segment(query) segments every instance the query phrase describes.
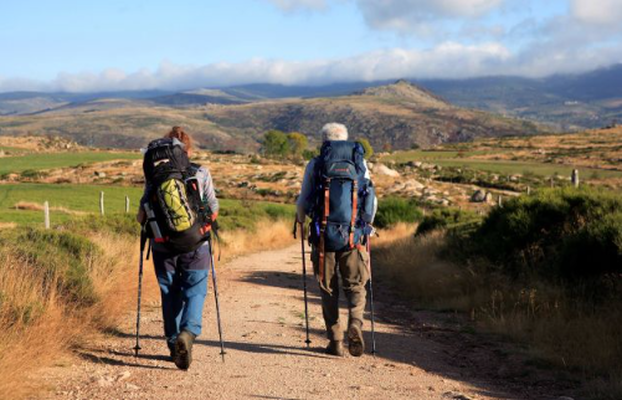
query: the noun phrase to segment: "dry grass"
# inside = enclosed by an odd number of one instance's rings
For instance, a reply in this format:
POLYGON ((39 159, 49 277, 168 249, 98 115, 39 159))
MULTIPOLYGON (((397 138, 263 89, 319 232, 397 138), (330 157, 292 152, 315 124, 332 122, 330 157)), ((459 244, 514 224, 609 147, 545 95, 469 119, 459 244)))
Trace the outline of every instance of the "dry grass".
POLYGON ((417 228, 417 224, 399 222, 388 229, 378 230, 378 236, 373 238, 372 243, 375 249, 376 246, 382 247, 385 245, 391 244, 397 240, 402 239, 413 236, 417 228))
POLYGON ((13 398, 23 397, 33 389, 32 385, 24 386, 24 374, 29 371, 36 365, 45 365, 52 361, 57 353, 67 347, 75 335, 77 324, 73 324, 72 318, 66 313, 54 290, 53 278, 47 283, 43 273, 38 273, 23 261, 10 254, 4 254, 2 261, 2 273, 0 277, 0 291, 2 298, 0 305, 0 324, 4 327, 0 332, 0 393, 12 393, 13 398))
MULTIPOLYGON (((116 327, 134 311, 136 299, 137 271, 139 259, 138 242, 110 233, 100 233, 89 237, 101 251, 96 252, 86 262, 97 300, 94 305, 80 308, 57 295, 56 277, 50 277, 48 273, 29 264, 28 260, 19 257, 10 249, 4 248, 0 253, 0 324, 3 328, 0 332, 0 393, 12 393, 12 398, 17 399, 29 396, 38 390, 36 379, 29 379, 27 385, 24 378, 40 368, 51 365, 58 356, 76 346, 86 345, 102 331, 116 327)), ((257 226, 259 234, 241 231, 226 232, 223 236, 223 255, 228 258, 251 252, 282 247, 293 243, 288 223, 284 221, 260 221, 257 226)), ((151 262, 145 262, 145 272, 142 301, 158 305, 159 291, 153 274, 149 273, 151 262)))
MULTIPOLYGON (((35 211, 44 211, 44 205, 40 203, 23 201, 21 201, 15 204, 14 203, 14 208, 18 210, 35 211)), ((58 212, 70 215, 82 216, 88 214, 87 212, 71 210, 64 207, 49 207, 50 211, 58 212)))
MULTIPOLYGON (((56 294, 56 279, 40 269, 34 268, 25 260, 17 257, 9 250, 4 250, 0 278, 0 324, 4 327, 0 332, 0 393, 12 393, 12 398, 24 398, 38 388, 35 380, 29 380, 30 384, 26 385, 24 377, 30 372, 50 364, 63 352, 74 346, 83 344, 100 331, 115 326, 135 301, 136 279, 130 279, 137 268, 138 256, 127 258, 128 254, 137 254, 136 244, 111 235, 100 235, 92 239, 102 251, 88 262, 90 275, 99 301, 85 309, 79 309, 56 294)), ((146 278, 145 292, 147 298, 153 298, 156 292, 156 285, 146 278)))
MULTIPOLYGON (((439 258, 438 254, 444 245, 444 234, 436 231, 427 235, 415 237, 412 234, 392 242, 387 240, 374 247, 373 254, 374 266, 378 273, 388 278, 396 284, 401 294, 412 299, 417 299, 424 302, 426 306, 444 309, 448 308, 466 310, 472 305, 468 296, 469 286, 475 275, 468 270, 448 261, 439 258)), ((398 228, 397 237, 402 228, 398 228)))
POLYGON ((229 258, 262 250, 267 250, 281 248, 294 243, 292 235, 290 222, 283 220, 274 221, 272 220, 262 220, 256 223, 256 227, 253 231, 237 230, 225 232, 222 233, 223 252, 222 254, 225 260, 229 258))
POLYGON ((0 222, 0 229, 7 229, 14 228, 18 225, 16 223, 10 222, 0 222))
POLYGON ((622 302, 611 301, 599 306, 584 305, 579 299, 571 298, 563 288, 543 282, 531 281, 527 286, 487 272, 482 265, 458 265, 444 259, 440 255, 445 245, 445 235, 441 232, 436 231, 424 237, 401 237, 397 233, 390 237, 397 237, 395 241, 387 240, 377 245, 373 255, 376 270, 394 283, 400 293, 423 307, 436 309, 455 310, 469 313, 479 329, 509 337, 528 346, 528 356, 543 361, 555 368, 567 370, 583 383, 583 390, 587 398, 608 399, 622 399, 622 302))

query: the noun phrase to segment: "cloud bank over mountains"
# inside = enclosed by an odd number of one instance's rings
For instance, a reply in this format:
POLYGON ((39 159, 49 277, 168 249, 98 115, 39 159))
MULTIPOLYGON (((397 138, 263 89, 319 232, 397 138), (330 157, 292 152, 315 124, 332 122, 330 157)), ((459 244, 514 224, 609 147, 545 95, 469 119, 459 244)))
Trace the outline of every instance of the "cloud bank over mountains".
POLYGON ((236 63, 221 62, 204 65, 180 65, 165 61, 156 69, 143 69, 130 73, 112 68, 100 72, 62 73, 50 82, 0 76, 0 91, 56 91, 79 92, 162 89, 167 90, 180 90, 206 86, 213 87, 255 83, 269 83, 291 85, 318 85, 338 82, 369 81, 402 78, 463 78, 496 75, 513 75, 537 77, 560 73, 574 73, 622 62, 622 0, 556 0, 563 11, 544 16, 535 15, 529 10, 536 0, 260 0, 269 3, 287 15, 294 13, 324 13, 335 5, 354 4, 371 31, 387 32, 406 38, 425 34, 430 44, 423 48, 398 47, 375 50, 341 58, 298 61, 258 58, 236 63), (513 15, 512 24, 500 23, 506 15, 513 15))

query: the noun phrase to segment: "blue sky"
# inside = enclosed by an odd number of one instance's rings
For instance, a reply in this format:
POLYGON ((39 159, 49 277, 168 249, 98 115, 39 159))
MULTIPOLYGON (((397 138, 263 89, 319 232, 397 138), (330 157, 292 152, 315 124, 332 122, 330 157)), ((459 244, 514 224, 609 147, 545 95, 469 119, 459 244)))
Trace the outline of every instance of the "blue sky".
POLYGON ((532 76, 584 71, 622 61, 622 0, 240 0, 218 1, 181 0, 177 1, 69 1, 3 0, 0 6, 0 91, 20 90, 77 91, 139 89, 177 89, 265 82, 288 84, 322 84, 335 82, 401 78, 457 78, 498 74, 532 76))

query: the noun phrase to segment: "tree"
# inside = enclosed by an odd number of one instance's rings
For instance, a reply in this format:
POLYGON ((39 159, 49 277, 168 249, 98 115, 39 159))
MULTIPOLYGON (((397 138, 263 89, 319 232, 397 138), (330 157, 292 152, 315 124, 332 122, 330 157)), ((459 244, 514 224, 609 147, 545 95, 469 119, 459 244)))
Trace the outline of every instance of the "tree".
POLYGON ((290 147, 287 135, 283 132, 278 130, 270 130, 264 135, 263 148, 263 154, 267 156, 285 157, 289 153, 290 147))
POLYGON ((366 138, 361 138, 356 141, 362 145, 365 151, 365 159, 370 159, 374 153, 374 152, 373 148, 369 142, 366 138))
POLYGON ((304 134, 296 132, 292 132, 287 135, 289 145, 289 149, 291 155, 297 158, 302 156, 304 151, 308 148, 308 139, 304 134))

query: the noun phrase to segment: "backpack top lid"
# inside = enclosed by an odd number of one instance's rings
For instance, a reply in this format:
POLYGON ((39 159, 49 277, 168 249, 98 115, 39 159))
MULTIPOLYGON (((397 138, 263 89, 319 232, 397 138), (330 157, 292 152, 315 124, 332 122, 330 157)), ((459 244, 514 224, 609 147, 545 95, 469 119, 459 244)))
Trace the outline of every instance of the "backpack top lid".
POLYGON ((164 138, 157 139, 149 143, 143 161, 143 169, 145 178, 149 181, 153 180, 157 175, 161 176, 165 175, 169 176, 174 175, 177 177, 181 177, 186 169, 191 165, 183 143, 176 138, 164 138))
POLYGON ((320 154, 321 172, 325 177, 336 178, 356 179, 363 169, 364 149, 358 142, 346 141, 325 141, 322 146, 320 154))

